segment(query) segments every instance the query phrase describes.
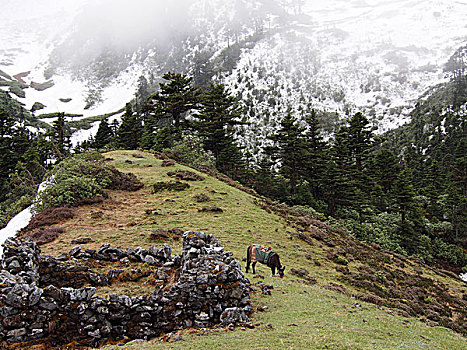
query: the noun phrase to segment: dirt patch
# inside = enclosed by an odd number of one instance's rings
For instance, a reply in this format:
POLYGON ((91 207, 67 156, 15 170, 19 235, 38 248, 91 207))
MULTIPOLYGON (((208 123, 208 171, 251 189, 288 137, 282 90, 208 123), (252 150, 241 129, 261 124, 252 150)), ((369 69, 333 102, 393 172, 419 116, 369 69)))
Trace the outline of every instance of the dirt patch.
POLYGON ((164 229, 156 229, 155 231, 154 229, 150 235, 150 239, 153 241, 168 240, 170 237, 168 233, 168 230, 164 229))
POLYGON ((167 173, 168 176, 175 178, 179 180, 192 181, 203 181, 204 179, 205 178, 193 172, 189 171, 186 171, 178 170, 176 171, 167 173))
POLYGON ((163 160, 161 164, 162 167, 167 167, 176 165, 175 164, 175 162, 173 160, 167 159, 165 160, 163 160))
POLYGON ((221 208, 216 206, 211 206, 213 207, 205 207, 198 209, 198 212, 208 212, 221 213, 225 212, 221 208))
POLYGON ((189 184, 184 182, 178 181, 172 181, 168 182, 156 182, 153 186, 153 193, 155 193, 160 192, 165 190, 172 191, 182 191, 189 188, 190 186, 189 184))
POLYGON ((311 284, 316 284, 317 282, 316 278, 315 278, 309 274, 308 270, 307 270, 304 268, 297 268, 299 269, 292 268, 291 271, 292 274, 305 280, 307 283, 308 284, 313 285, 311 284))
POLYGON ((199 203, 206 202, 210 201, 210 197, 208 195, 201 193, 202 194, 198 194, 194 196, 195 200, 199 203))

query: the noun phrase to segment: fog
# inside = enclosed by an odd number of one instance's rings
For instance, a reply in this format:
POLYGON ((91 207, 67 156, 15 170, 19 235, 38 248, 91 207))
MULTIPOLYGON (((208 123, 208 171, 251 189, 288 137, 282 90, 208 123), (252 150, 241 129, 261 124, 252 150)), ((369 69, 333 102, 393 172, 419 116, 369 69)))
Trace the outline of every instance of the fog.
POLYGON ((103 45, 108 45, 125 48, 133 46, 136 42, 144 42, 155 38, 161 40, 172 35, 174 31, 187 30, 188 18, 188 9, 192 1, 188 0, 172 0, 168 1, 138 0, 129 1, 125 0, 101 0, 87 5, 77 19, 76 26, 80 31, 79 35, 85 38, 95 37, 99 39, 103 45))
POLYGON ((307 14, 310 21, 304 20, 301 30, 305 37, 320 41, 319 30, 340 31, 352 40, 348 40, 349 45, 375 41, 387 42, 399 46, 421 45, 430 40, 439 46, 446 36, 446 25, 452 26, 453 19, 460 23, 466 21, 459 19, 459 9, 466 9, 467 1, 463 0, 305 0, 42 0, 0 0, 0 13, 2 14, 3 24, 21 21, 31 23, 39 19, 46 25, 54 26, 53 17, 67 19, 69 23, 67 30, 57 29, 55 47, 52 60, 59 65, 82 65, 108 51, 124 54, 131 53, 137 48, 149 43, 154 47, 159 47, 176 42, 181 43, 178 39, 194 32, 194 27, 201 22, 207 27, 211 25, 226 26, 223 32, 214 27, 208 34, 217 35, 213 40, 232 42, 235 30, 247 23, 250 30, 266 18, 280 18, 283 23, 292 24, 297 20, 287 15, 307 14), (231 38, 221 37, 227 33, 232 34, 231 38), (410 8, 415 8, 420 10, 405 11, 410 8))

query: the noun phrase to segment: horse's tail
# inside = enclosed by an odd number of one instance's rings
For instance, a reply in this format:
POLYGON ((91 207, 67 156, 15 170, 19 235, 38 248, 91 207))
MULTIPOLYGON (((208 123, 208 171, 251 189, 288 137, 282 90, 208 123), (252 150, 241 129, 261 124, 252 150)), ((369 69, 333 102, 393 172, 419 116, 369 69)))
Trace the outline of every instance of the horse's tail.
POLYGON ((248 264, 251 260, 251 246, 248 246, 247 249, 247 262, 248 264))

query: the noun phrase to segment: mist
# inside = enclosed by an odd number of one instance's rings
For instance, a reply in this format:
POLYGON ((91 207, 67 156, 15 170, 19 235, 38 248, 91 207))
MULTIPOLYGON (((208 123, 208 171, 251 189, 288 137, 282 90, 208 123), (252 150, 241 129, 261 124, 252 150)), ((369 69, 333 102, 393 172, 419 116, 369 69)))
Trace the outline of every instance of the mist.
POLYGON ((79 35, 85 39, 96 38, 104 45, 109 45, 118 48, 131 48, 137 43, 145 42, 151 40, 161 40, 164 38, 169 37, 175 32, 189 30, 188 26, 188 10, 193 1, 187 0, 172 0, 169 2, 163 1, 141 0, 128 1, 126 0, 102 0, 88 5, 87 5, 77 19, 75 23, 79 35))

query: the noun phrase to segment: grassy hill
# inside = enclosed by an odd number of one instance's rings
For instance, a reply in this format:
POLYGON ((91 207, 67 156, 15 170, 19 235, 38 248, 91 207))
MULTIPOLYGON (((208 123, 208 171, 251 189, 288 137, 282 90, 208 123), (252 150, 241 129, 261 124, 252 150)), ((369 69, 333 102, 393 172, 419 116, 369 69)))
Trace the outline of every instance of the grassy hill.
MULTIPOLYGON (((226 248, 245 266, 246 247, 254 242, 269 245, 279 254, 286 269, 284 279, 271 277, 269 268, 257 265, 257 271, 264 279, 248 274, 254 291, 252 295, 255 312, 252 316, 253 328, 188 329, 171 336, 146 342, 133 341, 125 345, 111 345, 107 349, 300 349, 419 349, 467 349, 466 338, 452 330, 438 325, 443 323, 461 332, 465 327, 467 285, 444 272, 431 269, 413 260, 404 258, 370 245, 357 242, 343 232, 328 227, 316 219, 300 217, 284 208, 263 200, 213 177, 197 172, 204 177, 204 181, 189 181, 191 187, 181 192, 166 191, 151 193, 154 182, 174 180, 166 172, 177 170, 197 171, 181 165, 161 167, 161 161, 148 153, 132 151, 117 151, 104 154, 121 171, 134 173, 146 186, 137 192, 109 191, 109 197, 102 202, 79 207, 74 218, 55 225, 65 229, 58 239, 41 247, 43 254, 57 256, 75 246, 73 239, 90 237, 93 241, 82 247, 96 248, 105 243, 121 248, 157 245, 167 242, 172 245, 176 253, 182 252, 180 236, 172 233, 167 240, 150 240, 151 233, 157 229, 174 229, 202 231, 214 234, 226 248), (272 295, 263 295, 256 282, 273 285, 272 295), (219 206, 224 213, 199 212, 200 207, 219 206), (407 298, 400 292, 398 297, 383 298, 391 291, 408 289, 407 298), (200 204, 194 197, 203 193, 211 199, 200 204), (435 316, 418 309, 424 306, 428 309, 435 306, 435 316), (448 321, 443 314, 444 308, 452 308, 452 314, 448 321), (173 343, 174 336, 181 336, 182 340, 173 343), (294 275, 292 269, 306 269, 294 275), (408 286, 407 275, 414 281, 408 286), (422 290, 416 291, 417 283, 422 290), (418 318, 408 316, 418 314, 418 318)), ((149 275, 134 282, 124 282, 98 289, 98 295, 117 293, 132 295, 148 293, 154 288, 149 275)), ((109 266, 99 266, 105 270, 109 266)))

